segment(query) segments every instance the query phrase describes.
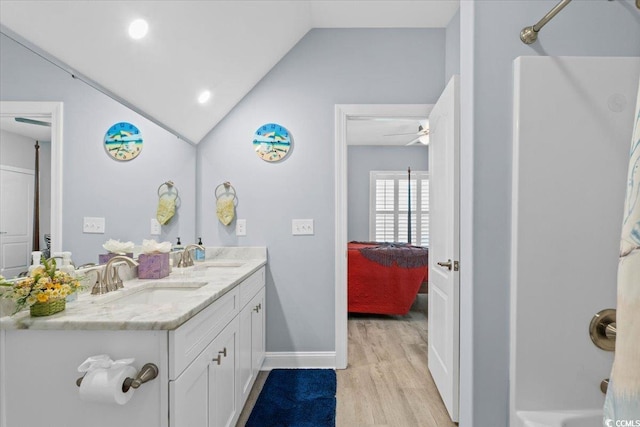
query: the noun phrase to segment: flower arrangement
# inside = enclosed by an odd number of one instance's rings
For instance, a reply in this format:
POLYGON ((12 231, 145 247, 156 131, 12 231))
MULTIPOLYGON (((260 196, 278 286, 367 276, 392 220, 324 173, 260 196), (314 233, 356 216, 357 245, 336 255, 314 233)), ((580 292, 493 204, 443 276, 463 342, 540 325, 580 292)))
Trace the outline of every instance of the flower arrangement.
POLYGON ((82 289, 80 282, 67 273, 57 270, 55 259, 47 260, 43 258, 42 265, 37 267, 31 272, 30 276, 20 279, 12 283, 5 280, 4 277, 0 276, 0 286, 11 287, 2 295, 6 298, 9 298, 15 301, 16 307, 14 314, 26 307, 31 307, 38 303, 43 304, 56 301, 65 300, 67 296, 76 292, 82 289))

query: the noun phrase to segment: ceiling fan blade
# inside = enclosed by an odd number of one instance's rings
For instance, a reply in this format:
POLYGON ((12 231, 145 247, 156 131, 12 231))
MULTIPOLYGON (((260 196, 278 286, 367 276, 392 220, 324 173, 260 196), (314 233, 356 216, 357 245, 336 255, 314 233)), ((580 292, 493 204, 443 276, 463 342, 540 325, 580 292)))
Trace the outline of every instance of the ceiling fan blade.
POLYGON ((408 133, 392 134, 386 134, 382 136, 397 136, 414 135, 418 135, 421 133, 410 132, 412 133, 408 133))
POLYGON ((42 126, 51 127, 51 123, 38 120, 31 119, 22 117, 16 117, 13 119, 17 122, 42 126))

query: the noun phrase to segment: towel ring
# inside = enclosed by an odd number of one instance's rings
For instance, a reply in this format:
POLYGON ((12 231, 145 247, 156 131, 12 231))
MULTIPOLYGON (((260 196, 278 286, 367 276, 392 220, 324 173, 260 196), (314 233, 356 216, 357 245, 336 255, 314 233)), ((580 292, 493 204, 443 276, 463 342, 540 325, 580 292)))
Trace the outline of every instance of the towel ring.
POLYGON ((234 204, 237 204, 237 197, 235 188, 227 181, 217 186, 214 192, 216 199, 218 199, 224 195, 232 195, 233 197, 234 204), (222 189, 223 187, 223 191, 219 191, 222 189))
POLYGON ((176 200, 179 196, 179 192, 177 188, 172 181, 169 180, 160 185, 157 190, 158 196, 161 196, 165 194, 170 193, 173 191, 175 194, 175 198, 176 200), (165 190, 161 192, 164 186, 165 187, 167 188, 165 190))

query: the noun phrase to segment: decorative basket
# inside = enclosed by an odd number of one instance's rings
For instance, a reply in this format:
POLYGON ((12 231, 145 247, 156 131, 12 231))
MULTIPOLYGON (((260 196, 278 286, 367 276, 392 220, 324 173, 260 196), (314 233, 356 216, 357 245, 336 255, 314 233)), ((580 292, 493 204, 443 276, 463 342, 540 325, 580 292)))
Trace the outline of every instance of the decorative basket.
POLYGON ((31 316, 36 317, 40 317, 52 315, 59 312, 65 310, 66 304, 66 298, 61 298, 59 299, 53 300, 42 303, 41 302, 37 302, 30 307, 30 312, 31 316))

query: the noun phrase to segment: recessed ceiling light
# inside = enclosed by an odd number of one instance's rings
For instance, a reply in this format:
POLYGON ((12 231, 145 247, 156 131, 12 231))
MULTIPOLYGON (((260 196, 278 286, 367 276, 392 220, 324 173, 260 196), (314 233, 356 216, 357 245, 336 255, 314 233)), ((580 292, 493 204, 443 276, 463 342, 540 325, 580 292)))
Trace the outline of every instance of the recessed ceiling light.
POLYGON ((206 103, 210 98, 211 96, 211 92, 207 90, 204 90, 198 97, 198 102, 202 104, 206 103))
POLYGON ((148 23, 143 19, 136 19, 130 24, 129 29, 129 34, 131 38, 136 39, 141 39, 147 34, 148 30, 148 23))

